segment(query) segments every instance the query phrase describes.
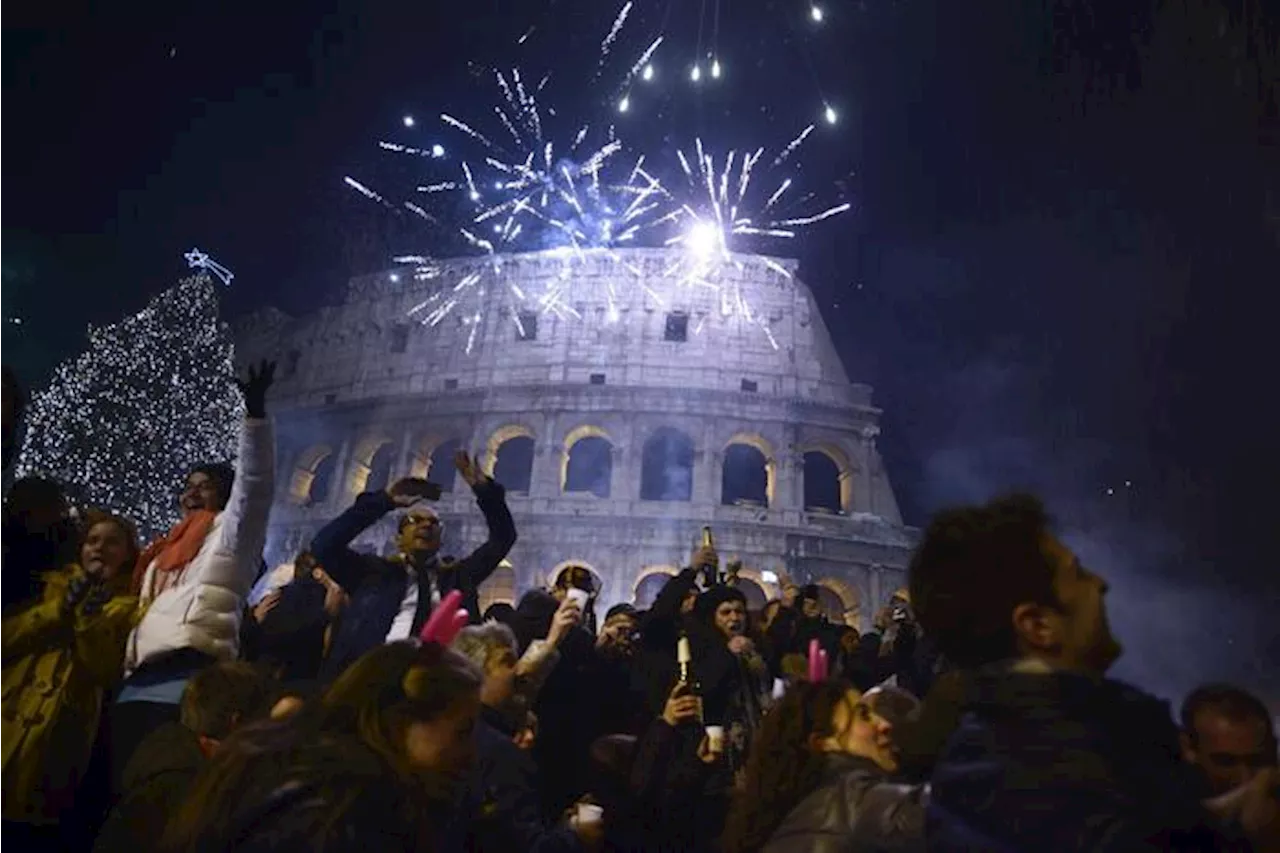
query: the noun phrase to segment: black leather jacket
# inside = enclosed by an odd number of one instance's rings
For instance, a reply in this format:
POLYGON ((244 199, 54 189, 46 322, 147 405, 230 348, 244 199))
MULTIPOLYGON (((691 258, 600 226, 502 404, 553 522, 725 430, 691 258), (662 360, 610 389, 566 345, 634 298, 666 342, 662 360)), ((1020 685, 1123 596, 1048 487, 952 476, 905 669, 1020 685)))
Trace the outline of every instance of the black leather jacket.
POLYGON ((886 774, 869 759, 843 754, 829 754, 822 784, 794 807, 762 849, 761 853, 870 853, 874 851, 923 851, 925 812, 929 787, 900 785, 885 781, 886 774))

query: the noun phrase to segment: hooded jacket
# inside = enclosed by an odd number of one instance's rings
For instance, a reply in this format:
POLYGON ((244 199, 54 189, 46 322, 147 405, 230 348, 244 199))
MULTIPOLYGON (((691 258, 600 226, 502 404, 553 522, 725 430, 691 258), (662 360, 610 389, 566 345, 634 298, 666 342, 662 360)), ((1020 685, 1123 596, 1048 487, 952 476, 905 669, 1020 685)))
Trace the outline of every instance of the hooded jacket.
POLYGON ((72 580, 83 577, 83 571, 75 565, 46 575, 42 597, 3 620, 3 818, 30 823, 51 822, 72 805, 76 788, 90 761, 105 692, 120 679, 125 639, 134 623, 138 600, 127 593, 129 577, 124 573, 109 584, 111 596, 99 610, 86 612, 85 604, 68 607, 65 599, 72 580))

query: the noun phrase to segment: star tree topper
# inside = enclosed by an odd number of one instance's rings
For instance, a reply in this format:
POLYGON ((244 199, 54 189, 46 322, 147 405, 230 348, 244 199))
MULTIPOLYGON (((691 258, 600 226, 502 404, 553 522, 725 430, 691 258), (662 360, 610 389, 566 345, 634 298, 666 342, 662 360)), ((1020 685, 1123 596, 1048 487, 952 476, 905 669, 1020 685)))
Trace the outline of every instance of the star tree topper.
POLYGON ((218 277, 224 285, 229 286, 234 276, 230 270, 212 259, 209 255, 197 248, 193 248, 190 252, 185 253, 184 257, 191 269, 203 269, 218 277))

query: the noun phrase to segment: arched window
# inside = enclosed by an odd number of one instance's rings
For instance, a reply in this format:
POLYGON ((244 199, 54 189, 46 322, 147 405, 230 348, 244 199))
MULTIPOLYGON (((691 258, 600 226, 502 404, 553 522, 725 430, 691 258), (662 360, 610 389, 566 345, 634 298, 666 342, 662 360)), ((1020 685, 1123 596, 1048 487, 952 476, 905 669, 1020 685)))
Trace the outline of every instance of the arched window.
POLYGON ((375 451, 368 464, 368 470, 363 491, 377 491, 386 489, 390 482, 391 471, 395 456, 395 450, 392 442, 385 442, 375 451))
POLYGON ((606 437, 589 435, 575 440, 568 449, 566 465, 562 483, 564 492, 587 492, 602 498, 609 497, 612 472, 612 446, 606 437))
POLYGON ((834 590, 824 585, 818 585, 819 603, 822 612, 830 622, 843 624, 845 620, 845 614, 847 607, 840 595, 834 590))
POLYGON ((733 443, 725 449, 722 479, 722 503, 728 505, 741 504, 768 507, 768 461, 764 453, 752 445, 733 443))
POLYGON ((451 439, 438 444, 432 451, 429 458, 429 465, 426 472, 426 478, 429 482, 439 485, 443 493, 452 492, 456 478, 456 470, 453 457, 461 446, 461 441, 457 439, 451 439))
POLYGON ((658 594, 673 576, 665 571, 655 571, 642 577, 635 587, 635 606, 640 609, 646 609, 651 607, 658 594))
POLYGON ((347 476, 346 487, 352 497, 367 491, 372 491, 386 487, 386 482, 393 460, 393 451, 389 440, 383 436, 372 436, 364 439, 356 445, 350 457, 349 472, 347 476), (381 469, 379 475, 383 481, 380 487, 370 479, 375 472, 375 465, 381 469))
POLYGON ((822 451, 810 451, 803 454, 804 507, 807 511, 826 512, 837 514, 842 511, 841 490, 841 476, 839 468, 834 460, 822 451))
POLYGON ((290 501, 299 506, 309 506, 324 502, 329 497, 336 466, 336 459, 330 447, 326 445, 317 445, 303 452, 299 457, 291 478, 290 487, 290 501))
POLYGON ((694 450, 693 442, 687 435, 671 428, 660 428, 645 442, 642 453, 640 499, 645 500, 678 501, 690 501, 692 497, 694 450))
POLYGON ((530 489, 535 446, 533 438, 525 435, 518 435, 503 441, 496 449, 493 471, 493 478, 504 486, 510 492, 527 494, 530 489))
POLYGON ((859 605, 859 594, 857 588, 845 581, 834 577, 818 580, 819 604, 823 613, 830 621, 842 624, 855 624, 859 605))
POLYGON ((514 605, 516 601, 516 576, 512 565, 504 559, 498 567, 478 588, 478 602, 481 615, 485 613, 491 605, 499 602, 514 605))

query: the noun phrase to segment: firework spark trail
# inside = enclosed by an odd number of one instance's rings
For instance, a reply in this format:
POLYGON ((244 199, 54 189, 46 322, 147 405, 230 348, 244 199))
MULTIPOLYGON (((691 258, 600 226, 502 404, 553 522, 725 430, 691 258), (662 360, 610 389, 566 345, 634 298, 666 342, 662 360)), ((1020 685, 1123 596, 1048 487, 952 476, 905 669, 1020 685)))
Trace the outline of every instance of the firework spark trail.
POLYGON ((623 89, 632 82, 637 74, 641 73, 650 60, 653 55, 664 40, 664 36, 658 36, 640 56, 628 72, 622 84, 623 89))
POLYGON ((440 117, 442 121, 471 136, 484 144, 487 148, 492 148, 496 147, 487 137, 475 130, 465 123, 447 114, 442 113, 440 117))
POLYGON ((474 181, 472 172, 467 161, 462 161, 461 165, 465 176, 465 180, 472 200, 478 200, 480 196, 474 181))
POLYGON ((788 159, 813 131, 815 126, 810 124, 794 139, 784 148, 774 162, 773 166, 778 167, 788 159))
POLYGON ((768 211, 778 200, 782 195, 791 185, 791 178, 785 178, 761 210, 768 211))
POLYGON ((772 224, 782 226, 801 226, 813 224, 844 212, 850 209, 851 205, 848 203, 843 203, 811 216, 790 219, 777 222, 772 224))
POLYGON ((349 176, 344 176, 344 182, 348 185, 366 197, 383 205, 389 208, 394 207, 375 191, 357 181, 349 176))
POLYGON ((743 201, 751 176, 752 170, 755 164, 764 153, 764 148, 760 146, 752 155, 748 156, 744 162, 740 178, 736 205, 741 205, 743 201))
POLYGON ((519 114, 520 109, 514 98, 512 91, 500 69, 495 69, 495 75, 500 88, 506 101, 513 111, 519 114))
POLYGON ((624 5, 615 20, 609 32, 605 37, 601 45, 597 67, 592 81, 598 79, 608 56, 632 8, 633 3, 629 0, 624 5))
POLYGON ((499 107, 495 105, 493 110, 498 116, 504 126, 512 136, 517 145, 523 147, 524 143, 520 135, 504 111, 499 107))
POLYGON ((534 32, 537 26, 530 26, 519 38, 516 43, 518 45, 523 45, 534 32))

